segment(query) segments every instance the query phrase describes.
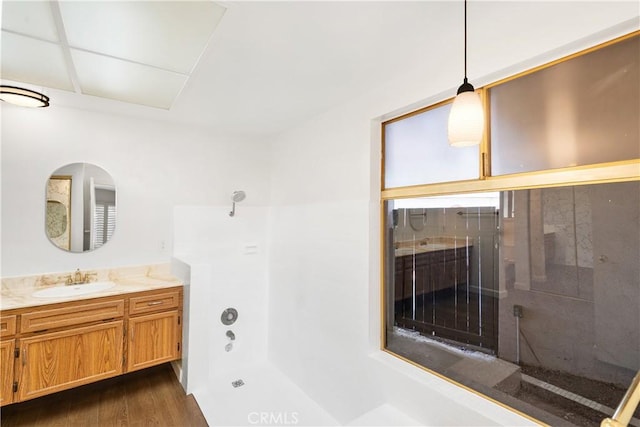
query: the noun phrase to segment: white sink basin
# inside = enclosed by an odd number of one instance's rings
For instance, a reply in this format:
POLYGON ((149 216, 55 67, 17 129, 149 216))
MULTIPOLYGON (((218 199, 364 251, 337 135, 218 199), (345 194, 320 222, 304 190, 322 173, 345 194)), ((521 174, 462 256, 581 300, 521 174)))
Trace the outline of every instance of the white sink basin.
POLYGON ((104 281, 100 282, 96 282, 85 284, 71 285, 52 287, 37 291, 32 294, 33 297, 46 298, 56 298, 76 296, 95 293, 107 290, 116 286, 115 282, 109 281, 104 281))

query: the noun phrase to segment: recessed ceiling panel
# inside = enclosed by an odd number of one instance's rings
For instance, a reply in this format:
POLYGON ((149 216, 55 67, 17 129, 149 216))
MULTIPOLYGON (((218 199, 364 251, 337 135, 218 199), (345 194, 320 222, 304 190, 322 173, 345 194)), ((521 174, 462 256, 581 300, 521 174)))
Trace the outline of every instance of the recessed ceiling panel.
POLYGON ((73 87, 68 75, 62 49, 59 45, 15 34, 2 31, 1 50, 1 69, 0 74, 3 79, 18 81, 47 87, 72 91, 73 87))
POLYGON ((49 1, 2 1, 2 29, 54 42, 58 41, 58 36, 49 1))
POLYGON ((71 54, 76 70, 81 90, 85 94, 118 100, 131 103, 166 109, 170 108, 173 101, 182 89, 188 76, 126 61, 82 51, 71 49, 71 54))
POLYGON ((66 1, 59 4, 69 44, 72 47, 100 53, 186 74, 191 73, 224 12, 224 8, 210 1, 181 1, 177 2, 157 1, 104 1, 86 2, 66 1))

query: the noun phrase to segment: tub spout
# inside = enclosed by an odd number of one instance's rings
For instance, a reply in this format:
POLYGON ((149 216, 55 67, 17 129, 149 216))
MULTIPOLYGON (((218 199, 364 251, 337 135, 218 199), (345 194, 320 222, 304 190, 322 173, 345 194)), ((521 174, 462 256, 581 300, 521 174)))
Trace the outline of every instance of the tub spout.
POLYGON ((229 329, 226 333, 226 336, 232 340, 232 341, 235 340, 235 334, 230 330, 229 329))

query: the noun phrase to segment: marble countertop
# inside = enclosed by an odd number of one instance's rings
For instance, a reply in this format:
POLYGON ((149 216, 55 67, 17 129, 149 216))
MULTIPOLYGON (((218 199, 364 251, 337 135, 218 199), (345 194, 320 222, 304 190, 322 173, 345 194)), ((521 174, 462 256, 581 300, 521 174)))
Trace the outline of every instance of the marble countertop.
POLYGON ((472 243, 460 239, 450 238, 435 238, 433 239, 426 239, 422 241, 415 241, 397 242, 397 246, 394 251, 396 257, 446 250, 472 246, 472 243))
POLYGON ((167 272, 156 269, 147 269, 142 271, 131 271, 127 273, 138 273, 136 274, 116 274, 112 273, 93 281, 109 281, 114 282, 115 286, 105 290, 88 294, 60 297, 37 297, 32 294, 37 291, 56 286, 65 286, 64 282, 60 283, 42 283, 48 281, 41 279, 46 276, 34 276, 26 278, 3 279, 0 294, 0 309, 5 310, 32 307, 57 303, 110 296, 181 286, 181 281, 167 272))

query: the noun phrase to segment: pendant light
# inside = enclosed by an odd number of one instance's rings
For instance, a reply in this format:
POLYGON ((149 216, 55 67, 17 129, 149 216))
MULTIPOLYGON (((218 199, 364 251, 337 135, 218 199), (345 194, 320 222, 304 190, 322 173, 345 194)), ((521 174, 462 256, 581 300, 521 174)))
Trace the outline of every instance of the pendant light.
POLYGON ((38 92, 23 88, 1 85, 0 88, 0 100, 15 105, 34 108, 41 107, 49 107, 49 97, 38 92))
POLYGON ((448 138, 450 146, 459 147, 471 146, 479 144, 482 138, 484 127, 484 114, 482 104, 479 95, 474 91, 474 87, 468 82, 467 75, 467 0, 464 0, 464 77, 463 84, 458 88, 456 97, 451 108, 448 123, 448 138))

